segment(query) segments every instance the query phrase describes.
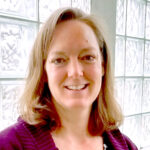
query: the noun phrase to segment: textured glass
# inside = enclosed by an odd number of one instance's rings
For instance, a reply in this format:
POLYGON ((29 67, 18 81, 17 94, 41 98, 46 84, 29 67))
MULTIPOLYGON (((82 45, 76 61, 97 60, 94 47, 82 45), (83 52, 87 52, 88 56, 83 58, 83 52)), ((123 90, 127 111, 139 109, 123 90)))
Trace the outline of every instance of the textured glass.
POLYGON ((117 0, 117 7, 116 22, 116 33, 119 34, 124 35, 125 33, 125 26, 126 12, 126 0, 117 0))
POLYGON ((129 137, 138 147, 140 147, 141 139, 142 141, 141 130, 141 116, 139 115, 134 116, 125 118, 123 126, 123 133, 129 137))
POLYGON ((150 146, 145 146, 147 147, 141 147, 141 149, 139 150, 150 150, 150 146))
POLYGON ((146 41, 145 46, 145 50, 144 63, 144 75, 146 76, 150 76, 150 42, 146 41))
POLYGON ((12 15, 10 16, 17 15, 15 16, 20 17, 36 20, 37 16, 36 15, 36 0, 1 0, 0 3, 0 12, 4 14, 2 15, 12 15))
POLYGON ((143 88, 143 94, 142 107, 142 112, 150 112, 150 79, 144 79, 143 88))
POLYGON ((149 114, 143 115, 142 116, 142 135, 143 133, 142 140, 142 145, 143 147, 150 146, 150 112, 149 114))
POLYGON ((123 110, 123 106, 124 92, 124 79, 122 78, 116 78, 115 82, 116 84, 116 98, 123 110))
POLYGON ((124 74, 124 65, 125 55, 124 57, 125 53, 125 39, 122 37, 117 36, 116 38, 116 42, 115 55, 115 76, 123 76, 124 74))
POLYGON ((89 13, 90 13, 90 9, 91 3, 90 5, 91 1, 92 0, 72 0, 72 7, 75 7, 83 10, 84 12, 89 13))
POLYGON ((1 102, 1 106, 0 106, 2 110, 0 118, 1 123, 0 125, 0 129, 4 128, 15 122, 18 116, 17 105, 18 99, 21 93, 22 93, 23 87, 23 82, 15 81, 17 82, 13 81, 15 82, 9 81, 3 81, 2 83, 2 80, 0 84, 1 92, 0 90, 1 100, 0 98, 1 102))
POLYGON ((129 76, 139 76, 143 75, 143 60, 144 46, 144 42, 143 40, 139 40, 133 39, 128 38, 126 42, 126 66, 125 71, 126 69, 126 75, 129 76))
POLYGON ((144 33, 145 21, 145 7, 146 3, 145 0, 130 0, 128 1, 127 16, 127 34, 128 36, 141 37, 141 38, 144 37, 144 33))
POLYGON ((125 91, 124 106, 124 111, 125 115, 129 115, 134 114, 141 113, 141 106, 142 90, 142 79, 126 79, 125 82, 125 91))
POLYGON ((25 77, 26 70, 28 62, 28 56, 31 49, 36 32, 36 29, 34 24, 30 23, 28 23, 11 20, 0 19, 0 42, 1 40, 0 47, 0 77, 5 77, 3 78, 10 77, 25 77))
POLYGON ((39 7, 40 21, 43 22, 52 14, 52 12, 61 7, 64 7, 71 6, 71 0, 39 0, 39 7))
POLYGON ((146 18, 146 39, 150 39, 150 3, 147 3, 147 7, 146 18))

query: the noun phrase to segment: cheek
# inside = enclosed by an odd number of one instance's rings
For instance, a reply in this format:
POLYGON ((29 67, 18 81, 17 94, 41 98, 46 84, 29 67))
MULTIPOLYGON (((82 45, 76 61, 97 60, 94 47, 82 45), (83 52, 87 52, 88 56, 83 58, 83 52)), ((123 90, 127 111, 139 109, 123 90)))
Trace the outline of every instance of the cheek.
POLYGON ((49 86, 52 87, 58 84, 61 84, 63 80, 65 75, 65 71, 61 69, 50 67, 52 69, 47 70, 47 74, 49 86))
POLYGON ((102 77, 102 70, 101 63, 98 63, 87 67, 86 69, 86 73, 87 77, 89 77, 93 80, 101 79, 102 77))

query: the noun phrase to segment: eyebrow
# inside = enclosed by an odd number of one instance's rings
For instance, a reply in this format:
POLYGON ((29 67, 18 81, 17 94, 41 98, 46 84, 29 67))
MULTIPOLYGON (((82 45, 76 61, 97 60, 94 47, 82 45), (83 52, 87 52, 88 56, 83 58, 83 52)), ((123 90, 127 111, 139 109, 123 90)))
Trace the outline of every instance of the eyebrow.
MULTIPOLYGON (((80 52, 81 53, 92 51, 95 51, 96 48, 92 47, 88 47, 81 49, 80 52)), ((55 55, 65 55, 66 52, 63 50, 64 51, 60 50, 57 50, 53 52, 50 54, 55 55)))

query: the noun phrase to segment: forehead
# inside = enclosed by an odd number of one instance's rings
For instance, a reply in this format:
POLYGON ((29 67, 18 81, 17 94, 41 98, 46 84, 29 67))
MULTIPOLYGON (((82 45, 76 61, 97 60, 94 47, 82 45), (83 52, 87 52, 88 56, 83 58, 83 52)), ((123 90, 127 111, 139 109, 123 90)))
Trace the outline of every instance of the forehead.
POLYGON ((59 45, 61 41, 62 46, 64 43, 64 45, 68 43, 68 44, 71 43, 76 42, 76 44, 80 44, 80 43, 84 44, 82 42, 84 41, 86 43, 90 43, 94 45, 94 44, 97 45, 97 38, 93 30, 90 26, 83 22, 78 20, 68 20, 70 21, 65 21, 58 24, 55 29, 53 34, 51 44, 50 42, 50 47, 56 43, 58 44, 59 41, 59 45))
POLYGON ((91 30, 92 32, 92 28, 84 22, 79 20, 73 19, 71 20, 69 20, 61 22, 55 26, 57 27, 55 28, 54 33, 56 33, 60 30, 65 30, 70 32, 73 31, 79 31, 76 33, 83 32, 86 30, 91 30))

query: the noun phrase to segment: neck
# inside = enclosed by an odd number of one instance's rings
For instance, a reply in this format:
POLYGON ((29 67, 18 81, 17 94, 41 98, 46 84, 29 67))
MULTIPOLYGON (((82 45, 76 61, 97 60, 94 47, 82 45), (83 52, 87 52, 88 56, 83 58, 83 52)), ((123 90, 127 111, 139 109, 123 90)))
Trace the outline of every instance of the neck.
POLYGON ((59 107, 59 109, 58 110, 56 106, 57 111, 61 121, 62 127, 58 130, 56 131, 56 135, 57 134, 61 133, 62 136, 64 134, 66 137, 67 135, 78 139, 80 139, 91 135, 89 133, 88 130, 88 123, 91 110, 91 108, 84 108, 86 109, 80 108, 67 109, 65 108, 59 107))

